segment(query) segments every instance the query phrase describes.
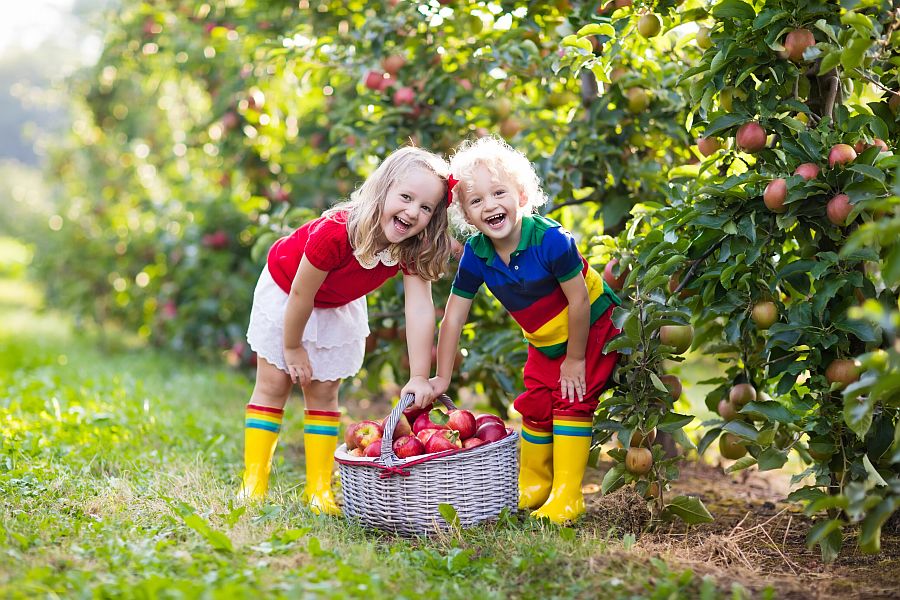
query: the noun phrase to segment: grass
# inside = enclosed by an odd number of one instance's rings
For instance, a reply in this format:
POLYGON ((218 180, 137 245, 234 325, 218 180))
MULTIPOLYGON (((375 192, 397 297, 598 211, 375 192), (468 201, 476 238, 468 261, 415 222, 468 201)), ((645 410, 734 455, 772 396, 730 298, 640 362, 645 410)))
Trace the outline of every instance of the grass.
POLYGON ((40 294, 18 278, 5 277, 0 286, 0 598, 215 597, 239 598, 280 597, 341 598, 353 597, 526 598, 695 598, 750 597, 744 589, 721 584, 642 552, 635 537, 583 526, 565 529, 510 515, 491 525, 425 539, 405 539, 365 530, 346 520, 312 515, 300 501, 304 469, 294 458, 302 455, 299 403, 288 411, 269 498, 263 505, 239 505, 233 500, 241 465, 243 408, 252 385, 242 374, 145 349, 104 352, 91 336, 77 331, 66 318, 40 310, 40 294))

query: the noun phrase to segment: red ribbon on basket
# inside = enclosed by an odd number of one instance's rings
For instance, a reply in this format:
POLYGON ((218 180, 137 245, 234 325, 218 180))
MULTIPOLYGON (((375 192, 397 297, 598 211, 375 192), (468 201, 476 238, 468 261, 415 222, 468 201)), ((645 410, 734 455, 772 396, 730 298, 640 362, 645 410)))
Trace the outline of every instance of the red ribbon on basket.
POLYGON ((402 467, 394 467, 380 466, 381 472, 378 477, 382 479, 388 478, 394 475, 408 476, 412 473, 402 467))

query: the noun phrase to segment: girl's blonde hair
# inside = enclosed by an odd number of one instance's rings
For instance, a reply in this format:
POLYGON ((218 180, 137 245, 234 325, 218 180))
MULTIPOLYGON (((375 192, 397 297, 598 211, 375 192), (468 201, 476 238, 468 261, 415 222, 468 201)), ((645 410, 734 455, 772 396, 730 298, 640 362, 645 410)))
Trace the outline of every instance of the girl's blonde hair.
POLYGON ((475 169, 482 166, 489 170, 494 181, 506 177, 512 180, 521 192, 525 194, 527 201, 525 208, 526 213, 536 212, 536 208, 546 203, 548 199, 542 188, 540 180, 533 165, 523 153, 513 148, 505 141, 494 136, 487 136, 474 140, 465 140, 457 148, 450 162, 450 173, 460 182, 452 189, 454 200, 450 210, 455 225, 468 232, 474 228, 466 222, 460 202, 472 189, 475 169))
POLYGON ((387 193, 391 186, 414 169, 424 169, 431 172, 444 183, 444 195, 438 202, 427 226, 418 236, 405 240, 396 246, 397 256, 406 269, 429 281, 436 281, 441 277, 448 263, 451 250, 446 195, 446 187, 450 167, 442 157, 417 147, 407 146, 397 150, 387 157, 356 191, 351 193, 350 199, 325 211, 323 215, 327 217, 346 211, 349 240, 356 256, 373 256, 377 250, 379 229, 387 193))

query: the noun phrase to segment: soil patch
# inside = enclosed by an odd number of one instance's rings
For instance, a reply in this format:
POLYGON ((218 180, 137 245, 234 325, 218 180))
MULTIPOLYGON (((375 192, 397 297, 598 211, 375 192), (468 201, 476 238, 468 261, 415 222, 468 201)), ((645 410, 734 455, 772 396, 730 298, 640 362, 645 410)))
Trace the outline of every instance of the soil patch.
MULTIPOLYGON (((752 469, 726 475, 722 467, 696 462, 682 464, 680 478, 667 493, 671 496, 684 494, 699 497, 714 516, 715 522, 690 527, 678 522, 641 535, 634 549, 663 559, 673 568, 689 568, 699 574, 714 577, 723 588, 735 582, 755 592, 772 586, 778 598, 813 599, 900 598, 900 535, 895 528, 885 527, 882 533, 882 552, 877 555, 861 554, 856 545, 856 530, 846 528, 843 549, 838 559, 832 564, 822 563, 818 547, 811 550, 805 546, 805 537, 814 521, 805 515, 798 504, 783 501, 790 490, 788 474, 776 471, 762 473, 752 469)), ((599 495, 599 484, 609 464, 602 464, 599 470, 589 469, 585 487, 589 519, 595 519, 609 510, 609 499, 599 495)))

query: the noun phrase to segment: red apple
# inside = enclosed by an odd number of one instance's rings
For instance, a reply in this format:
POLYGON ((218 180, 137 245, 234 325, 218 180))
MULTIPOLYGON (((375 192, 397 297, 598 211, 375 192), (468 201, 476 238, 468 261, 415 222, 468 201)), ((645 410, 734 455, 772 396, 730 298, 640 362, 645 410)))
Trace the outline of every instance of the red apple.
POLYGON ((476 430, 481 427, 484 423, 489 422, 493 422, 505 427, 505 423, 499 416, 491 414, 481 414, 476 417, 476 430))
POLYGON ((428 428, 421 431, 414 435, 424 444, 428 442, 427 441, 433 434, 443 430, 432 428, 428 428))
POLYGON ((716 138, 702 137, 697 140, 698 151, 705 157, 707 157, 716 152, 721 148, 721 144, 716 138))
POLYGON ((741 126, 737 131, 735 138, 738 148, 743 151, 749 153, 755 153, 765 148, 766 144, 767 136, 765 129, 757 122, 748 122, 741 126))
POLYGON ((787 195, 786 179, 782 178, 775 178, 766 187, 763 196, 764 204, 773 212, 778 213, 782 213, 787 210, 784 203, 787 195))
POLYGON ((618 291, 622 290, 629 273, 630 269, 623 270, 617 278, 613 273, 614 267, 620 262, 614 258, 608 262, 603 271, 603 278, 606 282, 613 290, 618 291))
POLYGON ((413 435, 404 435, 393 442, 393 450, 398 458, 406 458, 423 454, 425 453, 425 447, 423 443, 413 435))
MULTIPOLYGON (((395 440, 412 433, 412 429, 410 424, 405 415, 402 413, 395 427, 393 434, 393 439, 395 440)), ((382 430, 385 431, 389 415, 381 421, 382 430)))
POLYGON ((856 151, 849 144, 837 144, 829 150, 829 166, 833 168, 837 165, 844 165, 856 159, 857 155, 856 151))
POLYGON ((424 412, 418 416, 412 426, 412 432, 417 435, 421 431, 427 429, 448 429, 447 425, 436 424, 431 421, 429 412, 424 412))
POLYGON ((355 446, 365 450, 369 447, 368 446, 377 440, 381 439, 383 431, 379 423, 370 420, 366 420, 359 423, 354 433, 355 446))
POLYGON ((382 439, 380 438, 375 440, 365 448, 364 455, 367 457, 378 457, 381 455, 382 439))
POLYGON ((434 404, 429 404, 423 408, 419 408, 414 405, 410 406, 403 411, 404 416, 405 416, 410 424, 414 423, 419 416, 423 413, 432 410, 434 404))
POLYGON ((386 57, 382 61, 382 66, 387 73, 396 76, 398 72, 406 63, 406 59, 400 55, 391 55, 386 57))
POLYGON ((472 437, 463 441, 463 448, 471 448, 476 447, 482 445, 486 443, 485 441, 481 439, 476 437, 472 437))
POLYGON ((367 73, 365 79, 365 87, 371 90, 375 90, 377 91, 381 90, 381 86, 384 79, 384 72, 372 70, 367 73))
POLYGON ((783 44, 787 54, 787 58, 796 63, 803 61, 803 54, 806 49, 816 43, 813 33, 806 29, 797 29, 788 33, 783 44))
POLYGON ((798 175, 808 181, 816 178, 819 174, 820 170, 817 164, 811 163, 803 163, 796 168, 793 175, 798 175))
POLYGON ((393 99, 394 106, 411 105, 415 102, 415 91, 409 87, 400 87, 394 92, 393 99))
POLYGON ((348 452, 351 456, 358 457, 363 457, 364 455, 363 451, 359 448, 354 448, 348 451, 348 452))
POLYGON ((465 440, 473 436, 476 429, 476 421, 474 416, 469 410, 453 410, 449 412, 449 419, 447 424, 450 429, 459 432, 460 439, 465 440))
POLYGON ((353 423, 346 428, 344 436, 344 439, 349 451, 358 447, 358 440, 356 431, 361 423, 353 423))
POLYGON ((391 76, 387 76, 382 79, 379 86, 378 90, 383 91, 397 83, 397 79, 391 76))
POLYGON ((840 226, 845 226, 848 215, 852 212, 853 208, 849 201, 849 197, 845 194, 838 194, 828 201, 826 210, 828 219, 834 224, 840 226))
MULTIPOLYGON (((462 444, 457 438, 455 442, 443 434, 444 432, 439 431, 432 435, 425 444, 425 449, 426 453, 432 453, 461 448, 462 444)), ((448 433, 448 435, 455 436, 455 433, 448 433)))
POLYGON ((507 435, 506 429, 503 425, 493 422, 486 422, 477 428, 475 436, 487 442, 493 442, 503 438, 507 435))

